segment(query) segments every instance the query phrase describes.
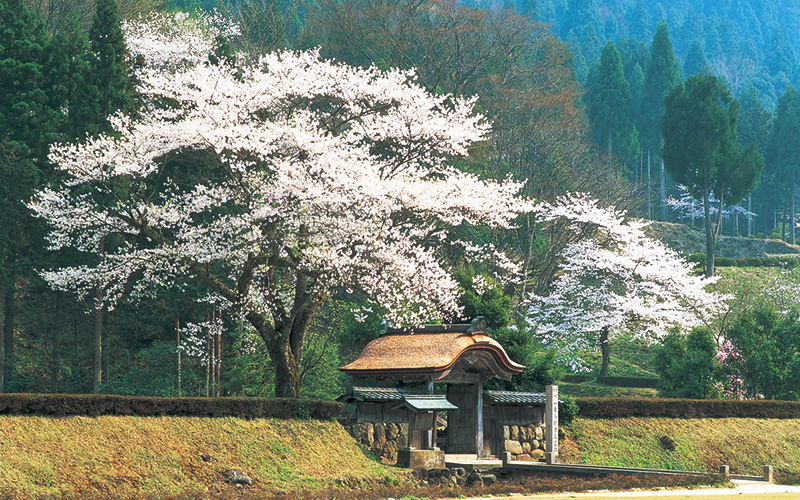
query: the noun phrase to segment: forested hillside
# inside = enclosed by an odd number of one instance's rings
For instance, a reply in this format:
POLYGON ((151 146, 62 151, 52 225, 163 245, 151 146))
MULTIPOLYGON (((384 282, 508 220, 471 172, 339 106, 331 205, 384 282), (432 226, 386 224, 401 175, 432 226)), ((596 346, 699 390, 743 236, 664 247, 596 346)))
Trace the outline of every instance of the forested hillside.
MULTIPOLYGON (((725 340, 732 323, 763 320, 770 335, 797 324, 787 309, 750 312, 754 305, 712 289, 716 255, 734 248, 778 248, 776 244, 733 245, 725 236, 795 241, 796 184, 800 173, 799 96, 800 7, 787 0, 727 2, 532 0, 479 2, 384 0, 250 0, 193 2, 137 0, 0 0, 0 392, 96 392, 165 395, 270 395, 334 397, 348 381, 336 371, 376 335, 383 317, 399 323, 465 321, 481 314, 515 359, 531 367, 512 387, 534 388, 557 379, 566 367, 580 371, 596 350, 602 351, 601 373, 608 371, 609 345, 628 337, 657 345, 670 335, 670 371, 688 364, 686 328, 701 327, 695 337, 711 370, 702 396, 735 392, 752 397, 765 394, 760 381, 742 374, 765 367, 733 355, 710 359, 738 348, 725 340), (705 248, 704 274, 644 229, 648 219, 704 228, 686 248, 705 248)), ((789 386, 800 370, 788 360, 773 368, 789 386)), ((786 265, 783 260, 755 259, 747 265, 786 265)), ((738 346, 754 341, 740 332, 738 346)))

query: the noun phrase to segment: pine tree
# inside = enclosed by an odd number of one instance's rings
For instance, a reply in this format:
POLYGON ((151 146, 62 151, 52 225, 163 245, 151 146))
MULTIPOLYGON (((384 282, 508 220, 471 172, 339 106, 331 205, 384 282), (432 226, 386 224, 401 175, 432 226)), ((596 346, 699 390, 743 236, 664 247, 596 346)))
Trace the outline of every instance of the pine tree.
POLYGON ((796 211, 795 202, 797 181, 800 181, 800 92, 792 86, 789 86, 779 100, 774 121, 767 148, 767 157, 770 167, 776 178, 783 185, 790 207, 789 215, 790 241, 793 245, 796 241, 794 219, 796 211))
POLYGON ((621 58, 613 42, 609 41, 604 48, 596 74, 591 87, 587 95, 588 103, 588 113, 592 127, 592 137, 598 146, 605 149, 609 157, 615 156, 624 160, 628 160, 638 154, 639 145, 636 131, 633 121, 633 110, 631 100, 630 86, 624 76, 621 58))
POLYGON ((710 73, 710 67, 703 48, 699 40, 695 40, 692 45, 684 63, 684 73, 686 77, 694 76, 695 74, 710 73))
POLYGON ((57 129, 63 139, 74 140, 84 138, 87 132, 87 124, 84 120, 87 116, 86 109, 93 109, 96 105, 90 100, 94 93, 87 92, 86 87, 90 72, 88 38, 74 18, 68 24, 72 27, 56 34, 51 41, 51 49, 45 67, 49 105, 53 109, 65 109, 66 113, 60 114, 57 129))
POLYGON ((22 0, 0 0, 0 393, 5 391, 7 378, 13 370, 13 319, 6 309, 14 302, 17 278, 32 269, 31 260, 39 248, 38 225, 33 222, 25 203, 32 195, 40 180, 40 168, 46 155, 49 134, 53 121, 53 113, 48 109, 43 76, 44 34, 22 0))
POLYGON ((706 240, 707 276, 713 275, 716 240, 718 235, 723 204, 736 204, 751 192, 763 169, 764 162, 754 143, 745 148, 739 143, 736 132, 740 106, 725 85, 712 75, 696 75, 688 79, 685 85, 679 85, 670 92, 665 100, 665 113, 663 123, 664 144, 663 157, 668 172, 676 181, 686 186, 694 197, 703 200, 706 240), (712 220, 710 203, 712 194, 719 202, 716 215, 712 220))
MULTIPOLYGON (((738 121, 737 132, 740 141, 744 144, 754 143, 760 152, 764 156, 769 135, 772 117, 770 111, 765 108, 754 86, 748 85, 740 95, 741 113, 738 121)), ((767 209, 765 204, 773 203, 776 198, 773 183, 766 171, 762 175, 757 189, 753 196, 748 197, 748 210, 753 211, 752 198, 762 199, 761 217, 766 220, 767 209)), ((751 222, 748 220, 745 236, 749 237, 751 233, 751 222)))
MULTIPOLYGON (((650 168, 651 160, 658 156, 662 146, 661 121, 664 114, 664 98, 670 90, 680 83, 680 68, 676 59, 666 23, 661 22, 658 27, 651 46, 650 57, 647 67, 643 93, 641 110, 639 114, 640 122, 636 125, 639 131, 642 148, 647 156, 648 169, 650 168)), ((660 168, 659 199, 663 200, 666 196, 666 180, 662 161, 660 168)), ((666 206, 661 202, 661 220, 666 220, 666 206)))
POLYGON ((28 10, 22 0, 0 0, 0 133, 28 154, 41 157, 46 146, 44 131, 47 127, 47 122, 53 117, 46 109, 47 97, 43 89, 43 80, 42 64, 44 56, 44 33, 36 27, 36 22, 33 16, 28 10))
POLYGON ((89 44, 92 56, 89 61, 89 72, 82 90, 79 90, 80 100, 87 105, 76 109, 71 121, 76 124, 83 123, 87 132, 91 135, 111 131, 106 117, 119 111, 128 109, 132 104, 131 88, 126 65, 127 48, 121 28, 115 0, 97 0, 95 15, 89 33, 89 44))

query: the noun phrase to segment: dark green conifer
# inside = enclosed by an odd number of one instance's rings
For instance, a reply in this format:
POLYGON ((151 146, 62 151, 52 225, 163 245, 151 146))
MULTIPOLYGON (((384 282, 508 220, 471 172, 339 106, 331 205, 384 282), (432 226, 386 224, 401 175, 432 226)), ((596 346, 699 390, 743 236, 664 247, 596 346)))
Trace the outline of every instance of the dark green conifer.
POLYGON ((592 136, 596 144, 607 152, 609 157, 613 156, 627 160, 638 154, 639 147, 636 130, 633 121, 633 111, 631 99, 630 86, 624 76, 621 58, 613 42, 608 42, 603 51, 600 62, 588 93, 588 112, 592 128, 592 136))
POLYGON ((695 40, 692 44, 684 64, 684 73, 686 77, 693 76, 697 74, 710 73, 710 67, 703 48, 699 40, 695 40))

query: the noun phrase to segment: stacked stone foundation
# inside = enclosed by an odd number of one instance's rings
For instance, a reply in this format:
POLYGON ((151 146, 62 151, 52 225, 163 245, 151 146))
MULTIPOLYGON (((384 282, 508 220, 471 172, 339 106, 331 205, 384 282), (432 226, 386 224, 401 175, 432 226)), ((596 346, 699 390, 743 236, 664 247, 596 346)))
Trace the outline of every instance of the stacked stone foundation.
POLYGON ((529 424, 525 426, 511 425, 506 425, 502 426, 503 439, 504 445, 504 451, 510 452, 512 456, 512 460, 519 461, 538 461, 544 459, 547 451, 546 447, 545 432, 546 428, 544 424, 529 424))
POLYGON ((392 465, 397 463, 398 450, 408 446, 409 438, 409 427, 408 423, 355 423, 346 427, 349 433, 361 444, 370 450, 383 464, 392 465))
MULTIPOLYGON (((383 464, 392 465, 397 464, 398 451, 409 445, 409 423, 355 423, 346 426, 346 430, 361 444, 370 450, 383 464)), ((538 461, 544 459, 547 451, 546 442, 546 424, 538 423, 525 425, 501 425, 503 440, 503 451, 510 452, 513 461, 538 461)), ((446 435, 446 429, 442 429, 440 435, 446 435)))

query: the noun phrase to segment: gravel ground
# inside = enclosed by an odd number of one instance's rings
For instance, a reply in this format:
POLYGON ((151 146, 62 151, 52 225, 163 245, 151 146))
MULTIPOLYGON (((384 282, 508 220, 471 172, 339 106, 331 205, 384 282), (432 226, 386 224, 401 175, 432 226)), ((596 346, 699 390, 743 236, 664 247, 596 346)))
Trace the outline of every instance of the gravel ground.
MULTIPOLYGON (((689 490, 685 489, 675 490, 667 489, 614 492, 603 491, 582 493, 568 493, 551 495, 547 494, 527 496, 523 495, 515 495, 507 498, 512 498, 516 500, 541 500, 571 498, 583 500, 591 500, 595 499, 608 500, 635 498, 641 500, 650 498, 655 499, 669 497, 673 500, 677 500, 685 498, 690 499, 695 497, 714 496, 716 500, 741 499, 743 495, 748 495, 748 500, 800 500, 800 486, 789 486, 757 482, 733 480, 737 488, 701 488, 689 490)), ((498 497, 484 497, 469 500, 497 500, 498 497)))

